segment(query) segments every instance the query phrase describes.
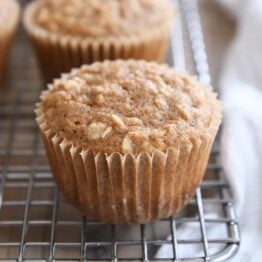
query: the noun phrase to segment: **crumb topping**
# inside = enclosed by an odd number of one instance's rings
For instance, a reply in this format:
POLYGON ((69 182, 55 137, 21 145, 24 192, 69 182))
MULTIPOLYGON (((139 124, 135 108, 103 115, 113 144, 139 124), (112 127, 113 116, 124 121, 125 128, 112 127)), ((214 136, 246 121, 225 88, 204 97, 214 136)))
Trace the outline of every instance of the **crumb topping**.
POLYGON ((128 35, 135 35, 146 32, 144 30, 152 30, 156 25, 159 26, 164 25, 169 22, 173 14, 173 7, 170 0, 86 0, 39 0, 39 4, 35 13, 35 20, 38 25, 51 32, 63 35, 89 37, 128 35))
POLYGON ((193 77, 170 68, 166 65, 160 65, 154 62, 136 61, 132 60, 126 61, 117 60, 113 62, 106 61, 102 63, 98 62, 91 65, 84 65, 62 79, 55 80, 47 94, 43 96, 41 104, 44 118, 52 131, 85 149, 92 149, 96 152, 104 152, 109 154, 114 152, 138 154, 143 151, 150 153, 157 149, 163 151, 172 146, 179 140, 188 139, 188 136, 200 136, 206 134, 212 126, 212 119, 220 117, 221 113, 220 103, 210 88, 204 87, 193 77))

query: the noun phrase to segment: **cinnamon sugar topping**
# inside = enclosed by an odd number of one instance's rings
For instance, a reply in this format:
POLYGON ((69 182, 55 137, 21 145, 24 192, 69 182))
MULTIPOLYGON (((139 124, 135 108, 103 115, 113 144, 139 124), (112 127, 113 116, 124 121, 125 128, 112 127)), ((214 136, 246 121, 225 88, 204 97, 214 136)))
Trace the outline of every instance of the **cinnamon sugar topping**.
POLYGON ((44 118, 51 131, 65 138, 84 149, 92 149, 96 152, 104 152, 109 154, 114 152, 139 154, 141 152, 151 153, 156 149, 163 151, 172 146, 179 140, 197 137, 208 134, 213 127, 212 123, 221 117, 221 111, 220 104, 211 89, 202 86, 195 78, 164 65, 160 65, 152 62, 136 61, 123 61, 119 60, 114 62, 95 63, 74 71, 64 79, 57 80, 51 85, 49 93, 43 97, 41 105, 44 118))
POLYGON ((173 14, 173 8, 169 0, 99 0, 39 0, 39 6, 35 15, 35 22, 41 27, 49 31, 57 34, 75 36, 90 37, 128 35, 135 35, 143 33, 147 30, 151 30, 156 25, 161 26, 169 22, 173 14))

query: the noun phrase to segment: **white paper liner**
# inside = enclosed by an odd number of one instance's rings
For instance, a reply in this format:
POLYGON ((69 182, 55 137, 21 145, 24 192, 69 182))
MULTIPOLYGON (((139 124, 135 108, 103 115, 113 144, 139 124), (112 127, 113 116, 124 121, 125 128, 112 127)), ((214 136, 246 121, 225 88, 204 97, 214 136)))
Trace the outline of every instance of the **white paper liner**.
POLYGON ((41 112, 41 107, 38 107, 37 114, 37 119, 51 168, 55 179, 60 189, 69 201, 86 216, 107 223, 148 223, 161 218, 166 218, 181 210, 194 194, 197 187, 203 179, 208 159, 215 135, 215 134, 190 141, 180 143, 169 149, 164 153, 157 150, 152 154, 142 153, 137 156, 130 154, 123 155, 118 153, 114 153, 110 155, 99 153, 95 155, 91 150, 85 150, 74 146, 67 140, 51 132, 47 125, 41 112))

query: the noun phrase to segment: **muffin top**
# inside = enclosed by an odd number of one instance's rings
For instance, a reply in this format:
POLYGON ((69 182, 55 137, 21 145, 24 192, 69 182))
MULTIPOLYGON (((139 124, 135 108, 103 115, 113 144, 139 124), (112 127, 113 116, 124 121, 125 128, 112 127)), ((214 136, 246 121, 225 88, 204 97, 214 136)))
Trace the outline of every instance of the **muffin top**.
POLYGON ((98 37, 136 35, 142 34, 151 29, 163 25, 170 21, 173 13, 173 7, 170 0, 39 0, 35 14, 35 20, 36 24, 50 32, 62 35, 82 37, 98 37))
POLYGON ((152 62, 138 61, 131 60, 127 61, 118 60, 113 62, 106 61, 102 63, 98 62, 91 65, 85 65, 51 84, 49 90, 45 92, 39 105, 48 128, 53 132, 71 142, 76 146, 86 149, 91 149, 95 152, 103 152, 109 154, 116 152, 124 154, 129 153, 137 155, 141 152, 151 153, 157 149, 165 152, 167 148, 173 146, 180 141, 189 141, 189 139, 206 135, 218 127, 221 116, 220 103, 210 88, 204 87, 193 77, 169 67, 152 62))

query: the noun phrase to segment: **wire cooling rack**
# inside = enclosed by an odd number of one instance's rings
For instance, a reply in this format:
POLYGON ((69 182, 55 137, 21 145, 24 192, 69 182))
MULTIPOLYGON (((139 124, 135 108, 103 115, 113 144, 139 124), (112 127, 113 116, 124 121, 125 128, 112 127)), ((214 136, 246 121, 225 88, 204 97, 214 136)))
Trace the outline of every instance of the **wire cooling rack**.
MULTIPOLYGON (((8 81, 5 89, 0 90, 0 222, 0 261, 7 261, 155 261, 186 261, 190 262, 211 261, 225 261, 234 255, 237 251, 240 243, 239 228, 231 200, 229 187, 220 164, 219 140, 215 143, 210 160, 205 180, 197 190, 195 197, 179 215, 147 225, 120 226, 108 225, 88 220, 67 204, 59 193, 51 176, 34 118, 34 104, 38 99, 42 86, 32 52, 21 28, 12 52, 8 81), (213 227, 219 227, 221 233, 219 237, 212 237, 210 233, 213 227), (190 229, 196 230, 194 234, 186 235, 182 233, 190 229), (211 208, 216 211, 217 216, 209 216, 211 208), (162 248, 169 251, 163 254, 158 252, 162 248)), ((180 10, 171 43, 172 50, 171 61, 178 67, 195 72, 203 82, 210 83, 209 75, 197 4, 196 0, 181 0, 178 4, 180 10)))

